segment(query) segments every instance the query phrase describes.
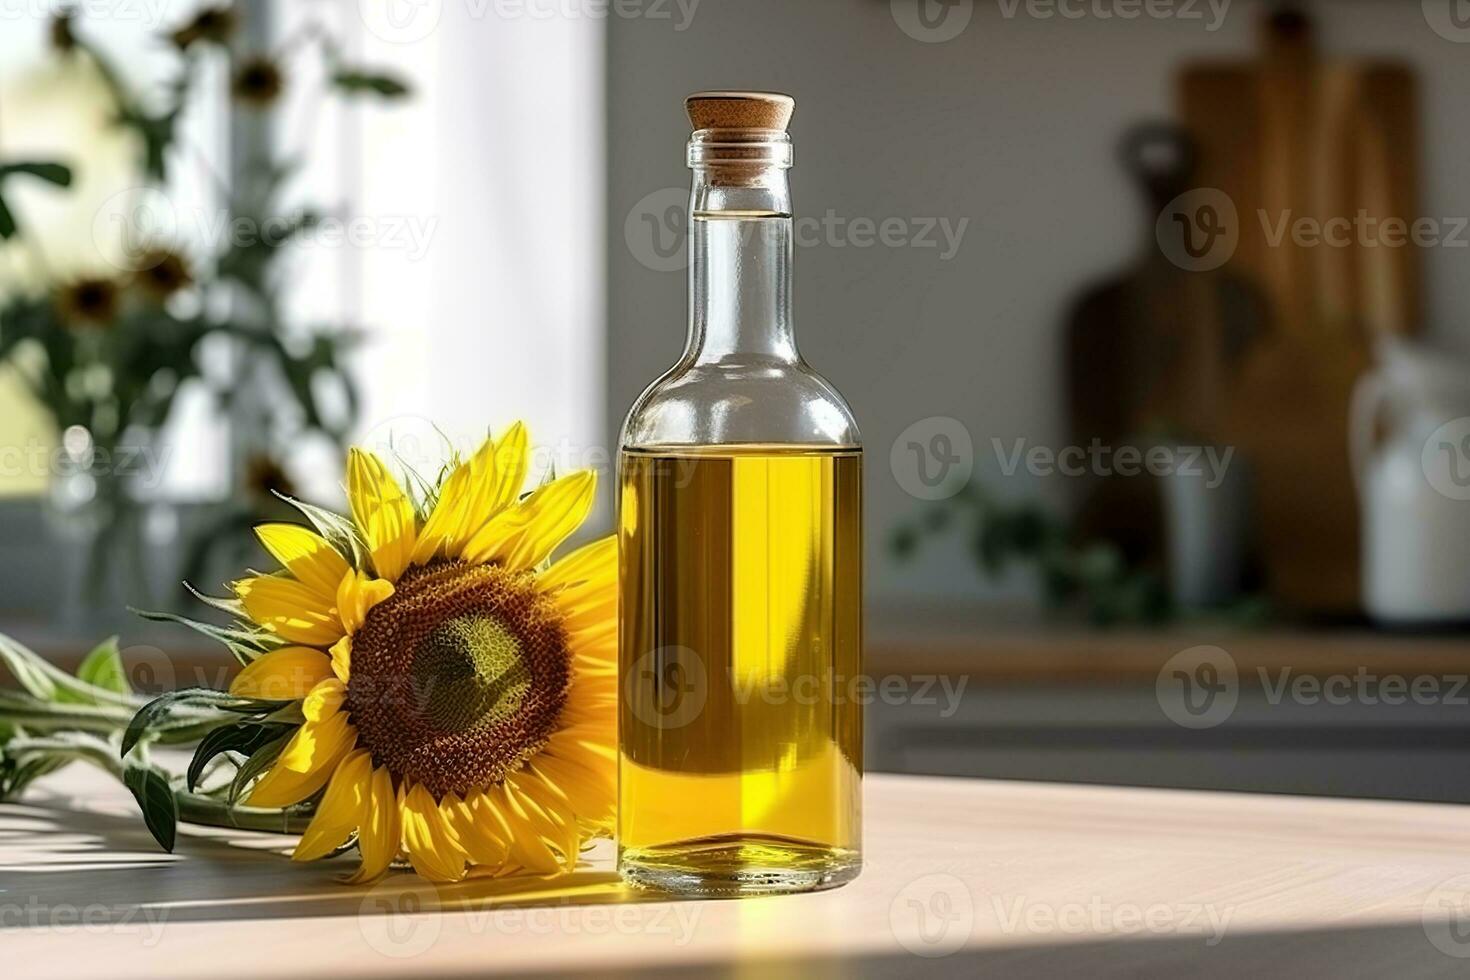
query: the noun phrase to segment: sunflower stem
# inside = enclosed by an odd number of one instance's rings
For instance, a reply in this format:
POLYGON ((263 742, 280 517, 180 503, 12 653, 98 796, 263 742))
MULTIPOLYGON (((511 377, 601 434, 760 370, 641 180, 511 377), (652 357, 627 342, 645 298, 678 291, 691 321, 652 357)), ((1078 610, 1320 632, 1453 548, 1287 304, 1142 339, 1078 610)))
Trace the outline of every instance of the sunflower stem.
POLYGON ((312 814, 287 810, 234 806, 208 796, 176 788, 174 795, 179 807, 180 821, 197 825, 285 834, 301 834, 309 824, 312 814))

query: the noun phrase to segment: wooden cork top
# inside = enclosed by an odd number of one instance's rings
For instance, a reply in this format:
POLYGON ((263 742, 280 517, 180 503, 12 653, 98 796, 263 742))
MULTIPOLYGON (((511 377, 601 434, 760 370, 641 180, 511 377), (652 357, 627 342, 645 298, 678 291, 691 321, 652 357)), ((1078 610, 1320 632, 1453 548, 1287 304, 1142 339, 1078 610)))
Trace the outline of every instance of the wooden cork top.
POLYGON ((684 104, 694 131, 709 130, 752 129, 786 131, 794 109, 794 98, 777 93, 742 91, 708 91, 691 94, 684 104))

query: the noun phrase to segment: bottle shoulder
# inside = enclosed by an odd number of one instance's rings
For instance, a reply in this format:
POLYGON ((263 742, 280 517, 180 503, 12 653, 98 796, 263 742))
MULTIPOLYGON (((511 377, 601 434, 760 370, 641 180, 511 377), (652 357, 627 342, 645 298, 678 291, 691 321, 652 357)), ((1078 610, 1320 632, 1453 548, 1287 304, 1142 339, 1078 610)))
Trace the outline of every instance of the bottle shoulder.
POLYGON ((802 361, 732 358, 716 362, 680 363, 652 383, 632 405, 623 427, 620 444, 625 448, 673 445, 774 444, 860 447, 861 437, 849 405, 833 385, 802 361))

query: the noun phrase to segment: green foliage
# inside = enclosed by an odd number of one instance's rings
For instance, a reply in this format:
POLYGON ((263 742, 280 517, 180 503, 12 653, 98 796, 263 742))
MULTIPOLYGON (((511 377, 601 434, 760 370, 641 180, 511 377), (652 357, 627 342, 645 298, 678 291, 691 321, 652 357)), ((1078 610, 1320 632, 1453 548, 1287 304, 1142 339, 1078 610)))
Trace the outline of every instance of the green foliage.
POLYGON ((890 542, 891 551, 902 561, 913 557, 926 538, 952 533, 969 534, 970 551, 979 567, 988 577, 998 577, 1016 566, 1031 566, 1039 577, 1045 602, 1052 608, 1079 606, 1091 622, 1101 625, 1121 623, 1156 623, 1168 620, 1175 612, 1161 578, 1151 569, 1130 567, 1118 546, 1106 541, 1079 541, 1068 523, 1031 501, 1007 505, 993 499, 974 483, 952 498, 928 505, 919 518, 894 528, 890 542))
POLYGON ((0 162, 0 240, 10 239, 19 233, 19 228, 13 213, 4 198, 4 188, 7 178, 17 174, 24 174, 62 188, 69 187, 72 181, 72 172, 66 165, 53 162, 15 162, 7 164, 0 162))
POLYGON ((122 779, 125 786, 131 791, 141 810, 146 827, 164 850, 171 853, 175 846, 179 807, 167 776, 156 768, 145 765, 131 765, 124 768, 122 779))

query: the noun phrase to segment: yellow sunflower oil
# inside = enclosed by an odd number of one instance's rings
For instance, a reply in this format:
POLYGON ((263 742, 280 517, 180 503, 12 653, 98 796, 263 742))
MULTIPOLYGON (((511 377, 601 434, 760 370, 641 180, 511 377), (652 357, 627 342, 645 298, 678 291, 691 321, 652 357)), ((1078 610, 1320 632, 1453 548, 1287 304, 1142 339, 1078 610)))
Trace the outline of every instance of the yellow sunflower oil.
POLYGON ((618 867, 626 882, 681 894, 742 895, 828 888, 856 877, 861 867, 862 671, 862 450, 857 427, 846 401, 797 352, 792 313, 792 215, 786 173, 793 155, 786 127, 795 104, 789 97, 765 93, 717 92, 692 95, 686 104, 694 131, 687 149, 693 180, 688 231, 690 315, 684 356, 635 401, 622 428, 619 465, 620 645, 618 867))
POLYGON ((619 850, 621 864, 634 880, 713 893, 820 887, 851 878, 860 863, 861 698, 854 696, 861 667, 861 451, 753 446, 667 452, 628 451, 623 454, 620 510, 622 669, 619 850))

